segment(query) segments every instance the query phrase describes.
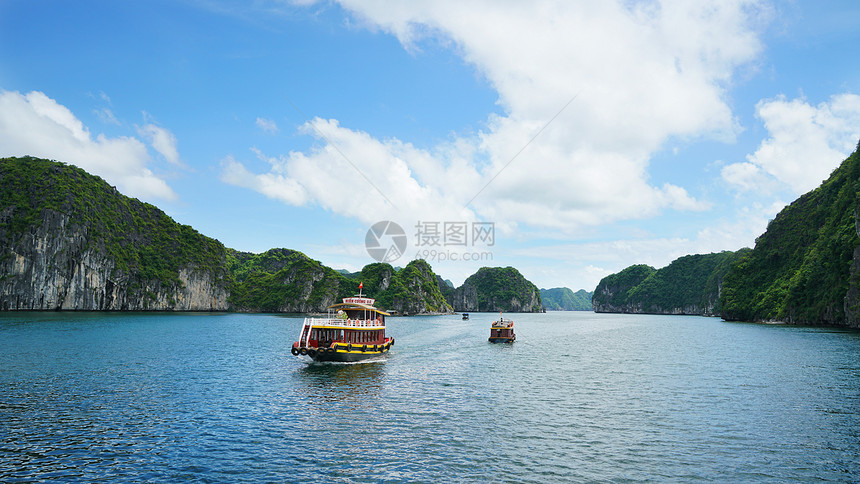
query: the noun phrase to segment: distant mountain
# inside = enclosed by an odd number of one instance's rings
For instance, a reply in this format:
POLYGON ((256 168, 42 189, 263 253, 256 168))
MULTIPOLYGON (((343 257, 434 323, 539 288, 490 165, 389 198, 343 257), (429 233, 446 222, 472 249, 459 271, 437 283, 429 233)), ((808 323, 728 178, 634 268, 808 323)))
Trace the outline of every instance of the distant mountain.
POLYGON ((453 300, 455 289, 452 283, 448 280, 442 279, 442 277, 437 275, 437 284, 440 292, 448 303, 450 305, 453 307, 453 300))
POLYGON ((690 255, 678 258, 667 266, 658 270, 646 265, 634 265, 602 279, 595 290, 593 298, 594 312, 601 312, 667 314, 682 314, 714 316, 720 314, 719 299, 723 280, 732 263, 747 253, 749 249, 736 252, 727 251, 718 253, 690 255))
POLYGON ((386 264, 381 267, 371 264, 360 273, 344 275, 295 250, 273 249, 260 254, 235 251, 185 225, 178 224, 155 206, 124 196, 103 180, 72 165, 30 157, 0 159, 0 310, 171 310, 317 312, 346 296, 356 295, 360 282, 365 281, 365 293, 378 299, 384 308, 412 314, 452 312, 438 288, 437 277, 425 260, 413 261, 400 271, 386 264), (375 291, 368 291, 368 280, 376 283, 375 291))
POLYGON ((448 300, 455 311, 469 311, 542 312, 542 305, 540 292, 536 286, 525 278, 514 267, 499 268, 482 267, 474 274, 465 280, 463 284, 455 290, 448 300))
POLYGON ((592 311, 592 297, 593 293, 581 289, 574 293, 571 289, 564 287, 559 288, 545 289, 540 289, 541 297, 544 307, 548 310, 581 311, 592 311))
POLYGON ((746 321, 775 321, 798 324, 818 324, 860 327, 860 220, 860 142, 856 150, 817 188, 803 195, 781 211, 769 224, 765 233, 757 239, 754 249, 733 264, 725 278, 721 298, 723 319, 746 321))
POLYGON ((357 277, 362 273, 360 272, 351 272, 345 269, 337 269, 336 272, 340 273, 348 278, 353 279, 357 277))

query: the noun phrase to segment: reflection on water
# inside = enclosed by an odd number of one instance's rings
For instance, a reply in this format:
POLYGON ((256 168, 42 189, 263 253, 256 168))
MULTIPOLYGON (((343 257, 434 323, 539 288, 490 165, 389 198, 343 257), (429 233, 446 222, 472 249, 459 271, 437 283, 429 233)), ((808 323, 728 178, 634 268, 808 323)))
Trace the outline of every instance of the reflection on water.
POLYGON ((338 401, 351 406, 361 406, 371 397, 379 397, 386 377, 385 367, 386 357, 354 363, 337 363, 333 362, 307 363, 296 372, 299 377, 295 384, 294 392, 310 399, 318 399, 325 402, 338 401))

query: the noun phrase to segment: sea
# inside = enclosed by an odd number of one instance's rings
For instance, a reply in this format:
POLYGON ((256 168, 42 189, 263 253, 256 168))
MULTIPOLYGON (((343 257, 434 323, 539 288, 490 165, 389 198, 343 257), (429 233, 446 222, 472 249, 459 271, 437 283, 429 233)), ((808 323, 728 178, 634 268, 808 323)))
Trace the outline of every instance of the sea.
POLYGON ((860 482, 860 332, 830 328, 734 323, 703 317, 550 312, 543 314, 504 314, 515 321, 516 343, 489 344, 489 326, 498 313, 473 313, 467 322, 456 315, 388 318, 387 335, 396 337, 393 350, 378 359, 352 364, 316 363, 289 353, 304 321, 300 315, 210 313, 123 313, 43 312, 0 314, 0 482, 274 482, 392 483, 415 482, 842 482, 860 482))

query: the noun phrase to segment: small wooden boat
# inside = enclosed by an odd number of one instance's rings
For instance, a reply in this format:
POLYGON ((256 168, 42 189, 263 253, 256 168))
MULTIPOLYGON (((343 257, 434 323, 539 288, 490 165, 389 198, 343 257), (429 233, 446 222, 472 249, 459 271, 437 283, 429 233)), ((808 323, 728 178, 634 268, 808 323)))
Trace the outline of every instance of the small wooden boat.
POLYGON ((491 324, 489 342, 494 343, 512 343, 516 340, 516 336, 514 332, 514 322, 511 320, 506 320, 500 315, 499 320, 495 321, 491 324))
POLYGON ((464 312, 462 315, 462 320, 469 320, 469 314, 464 312))

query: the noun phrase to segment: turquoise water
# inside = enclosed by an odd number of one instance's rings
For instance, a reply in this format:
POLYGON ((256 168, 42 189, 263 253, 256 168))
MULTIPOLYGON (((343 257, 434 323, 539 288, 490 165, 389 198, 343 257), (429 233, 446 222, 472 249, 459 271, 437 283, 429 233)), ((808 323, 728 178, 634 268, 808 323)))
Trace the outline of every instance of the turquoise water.
POLYGON ((498 314, 472 313, 469 322, 454 316, 391 318, 387 329, 397 343, 386 358, 362 364, 313 364, 289 354, 303 319, 278 315, 37 313, 0 315, 0 482, 66 481, 205 482, 481 482, 684 481, 763 482, 860 480, 860 333, 830 329, 727 323, 714 318, 577 313, 509 314, 516 322, 517 342, 512 345, 488 345, 489 324, 498 314))

